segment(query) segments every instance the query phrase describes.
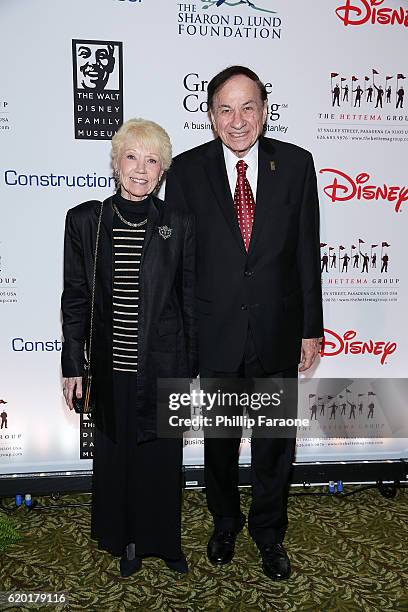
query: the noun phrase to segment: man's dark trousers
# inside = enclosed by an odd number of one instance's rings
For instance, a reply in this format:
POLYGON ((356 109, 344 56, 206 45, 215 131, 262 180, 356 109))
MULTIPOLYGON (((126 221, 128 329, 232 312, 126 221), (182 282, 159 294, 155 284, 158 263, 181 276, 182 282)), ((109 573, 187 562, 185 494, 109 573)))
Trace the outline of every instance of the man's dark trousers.
MULTIPOLYGON (((251 441, 251 469, 252 501, 248 518, 249 533, 259 547, 283 541, 288 523, 287 514, 287 501, 289 482, 295 447, 295 438, 283 438, 253 437, 251 441)), ((204 448, 206 493, 208 507, 213 516, 215 529, 221 531, 239 532, 246 520, 240 510, 240 498, 238 489, 239 471, 239 447, 242 439, 238 435, 227 438, 205 437, 204 448)), ((242 362, 236 372, 221 372, 202 368, 200 374, 201 378, 297 378, 297 365, 282 372, 267 373, 263 368, 257 356, 249 328, 242 362)))

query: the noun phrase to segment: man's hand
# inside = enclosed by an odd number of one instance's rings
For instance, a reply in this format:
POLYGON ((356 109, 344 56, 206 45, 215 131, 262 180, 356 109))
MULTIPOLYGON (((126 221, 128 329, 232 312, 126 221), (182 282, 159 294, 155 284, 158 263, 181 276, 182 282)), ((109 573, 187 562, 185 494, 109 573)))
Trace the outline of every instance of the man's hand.
POLYGON ((299 367, 299 372, 303 372, 311 367, 320 351, 323 341, 323 337, 321 338, 312 338, 302 339, 301 356, 299 367))
POLYGON ((77 398, 82 398, 82 377, 70 377, 63 379, 63 393, 67 406, 73 411, 73 397, 74 391, 77 398))

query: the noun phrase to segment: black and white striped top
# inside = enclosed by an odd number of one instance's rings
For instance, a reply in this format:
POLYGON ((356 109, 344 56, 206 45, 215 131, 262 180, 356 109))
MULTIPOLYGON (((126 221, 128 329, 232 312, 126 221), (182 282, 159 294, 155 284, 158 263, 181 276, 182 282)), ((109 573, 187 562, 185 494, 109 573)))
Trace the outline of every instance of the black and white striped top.
MULTIPOLYGON (((140 265, 146 229, 146 224, 138 228, 131 227, 123 222, 118 215, 114 213, 113 222, 113 338, 113 369, 116 371, 137 373, 138 355, 138 333, 140 293, 139 277, 140 273, 140 265)), ((116 193, 113 200, 119 212, 123 218, 132 223, 139 223, 147 218, 149 199, 136 203, 127 200, 116 193)))

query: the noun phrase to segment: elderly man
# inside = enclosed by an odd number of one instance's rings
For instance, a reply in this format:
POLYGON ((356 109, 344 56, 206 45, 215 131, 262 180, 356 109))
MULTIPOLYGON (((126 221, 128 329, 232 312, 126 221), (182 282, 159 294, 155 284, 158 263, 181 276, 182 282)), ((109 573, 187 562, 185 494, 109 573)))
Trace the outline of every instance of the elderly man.
MULTIPOLYGON (((167 179, 166 199, 182 201, 194 212, 197 223, 197 278, 196 301, 199 335, 200 375, 206 378, 228 378, 297 377, 297 373, 310 367, 318 354, 323 331, 321 295, 319 239, 319 213, 315 171, 311 154, 294 145, 262 137, 268 109, 266 89, 256 74, 246 67, 232 66, 217 74, 208 84, 208 102, 211 121, 218 138, 177 156, 167 179)), ((287 494, 295 443, 294 439, 258 438, 252 438, 251 455, 252 502, 248 520, 249 532, 260 550, 264 574, 276 581, 290 576, 290 562, 282 544, 287 526, 287 494)), ((232 561, 236 537, 246 521, 240 510, 238 486, 238 470, 239 438, 221 439, 206 437, 204 448, 207 503, 214 520, 214 532, 208 544, 207 554, 211 563, 220 565, 232 561)))

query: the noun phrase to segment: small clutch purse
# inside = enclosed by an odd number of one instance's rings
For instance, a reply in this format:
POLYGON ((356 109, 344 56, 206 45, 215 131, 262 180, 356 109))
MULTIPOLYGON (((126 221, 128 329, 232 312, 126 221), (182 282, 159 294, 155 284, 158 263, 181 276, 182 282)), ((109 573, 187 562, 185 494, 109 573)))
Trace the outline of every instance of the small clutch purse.
POLYGON ((92 421, 95 413, 95 399, 93 391, 92 382, 92 375, 89 370, 88 366, 84 366, 84 372, 82 378, 82 397, 78 398, 74 393, 73 398, 73 403, 74 409, 77 414, 88 414, 89 419, 92 421))
POLYGON ((94 305, 95 299, 96 267, 101 221, 103 209, 103 204, 102 202, 99 215, 95 248, 93 273, 92 296, 91 304, 90 325, 89 342, 86 361, 83 369, 82 380, 82 398, 77 398, 74 392, 72 400, 75 412, 79 414, 87 414, 89 419, 94 421, 95 417, 96 407, 95 396, 92 384, 91 361, 92 348, 93 328, 94 305))

